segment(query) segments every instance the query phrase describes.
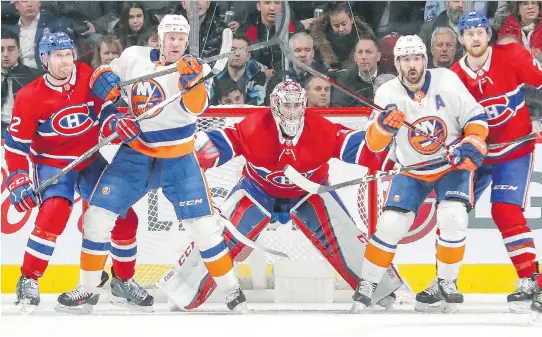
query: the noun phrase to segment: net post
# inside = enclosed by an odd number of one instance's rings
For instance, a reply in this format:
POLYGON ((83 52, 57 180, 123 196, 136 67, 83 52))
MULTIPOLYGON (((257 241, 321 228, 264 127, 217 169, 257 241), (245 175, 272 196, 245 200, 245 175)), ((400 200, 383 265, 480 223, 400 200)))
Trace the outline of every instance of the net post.
MULTIPOLYGON (((367 191, 368 192, 367 199, 368 212, 367 216, 368 226, 368 239, 376 232, 376 227, 379 214, 379 209, 378 205, 379 203, 378 198, 379 200, 378 187, 378 180, 372 180, 368 182, 367 191)), ((369 168, 367 173, 370 175, 377 173, 377 170, 369 168)))

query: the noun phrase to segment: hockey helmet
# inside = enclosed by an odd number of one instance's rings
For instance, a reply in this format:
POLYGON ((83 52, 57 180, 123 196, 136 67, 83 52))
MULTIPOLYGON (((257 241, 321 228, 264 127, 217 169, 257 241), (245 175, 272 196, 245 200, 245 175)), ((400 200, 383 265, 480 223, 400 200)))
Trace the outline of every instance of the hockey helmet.
POLYGON ((394 47, 394 63, 398 73, 401 74, 399 62, 399 58, 403 56, 410 55, 423 55, 425 59, 425 69, 427 69, 428 58, 427 55, 427 50, 426 46, 421 38, 417 35, 407 35, 399 37, 394 47))
POLYGON ((168 32, 180 32, 188 34, 190 33, 190 26, 187 20, 184 16, 180 15, 176 15, 168 14, 163 17, 160 22, 157 29, 160 45, 163 45, 165 37, 168 32))
POLYGON ((50 52, 57 50, 71 49, 74 54, 74 60, 76 57, 74 43, 67 33, 63 32, 50 33, 48 29, 46 28, 43 36, 39 43, 39 56, 47 62, 50 52))
POLYGON ((301 128, 304 122, 304 117, 307 100, 307 94, 304 88, 298 83, 289 79, 278 84, 274 89, 270 96, 270 103, 272 113, 286 135, 291 137, 295 137, 301 128), (298 108, 292 107, 286 109, 285 104, 301 104, 302 106, 298 108))
POLYGON ((458 23, 458 30, 460 38, 462 37, 464 30, 474 28, 481 27, 485 28, 490 38, 492 33, 492 32, 489 20, 485 15, 480 12, 476 11, 472 11, 462 15, 458 23))

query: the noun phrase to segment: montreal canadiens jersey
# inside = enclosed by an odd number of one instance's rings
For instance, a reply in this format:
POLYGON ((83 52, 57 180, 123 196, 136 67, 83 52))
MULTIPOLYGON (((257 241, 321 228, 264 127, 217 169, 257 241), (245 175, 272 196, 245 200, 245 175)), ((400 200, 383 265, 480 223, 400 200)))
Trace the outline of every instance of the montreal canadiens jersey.
MULTIPOLYGON (((444 68, 428 69, 425 75, 425 82, 422 89, 414 93, 408 90, 400 81, 398 77, 385 83, 377 90, 374 101, 378 105, 384 107, 392 103, 407 116, 405 120, 424 131, 432 135, 445 144, 452 144, 458 141, 468 129, 467 134, 487 134, 487 120, 483 108, 470 94, 454 72, 444 68)), ((403 166, 411 165, 445 156, 447 151, 425 137, 403 126, 392 140, 389 158, 403 166)), ((426 167, 422 169, 410 171, 405 174, 427 181, 433 181, 439 178, 452 167, 447 161, 440 164, 426 167)), ((367 142, 370 148, 376 151, 385 147, 388 143, 382 146, 378 144, 384 138, 379 135, 376 121, 379 117, 379 113, 375 112, 372 117, 367 130, 367 142)))
MULTIPOLYGON (((489 56, 483 67, 475 72, 467 66, 466 55, 453 65, 450 69, 456 72, 469 91, 484 108, 488 117, 489 133, 487 144, 509 142, 533 132, 528 107, 525 103, 524 94, 522 88, 526 84, 542 89, 542 65, 521 44, 513 43, 505 45, 496 45, 488 49, 489 56)), ((484 163, 492 164, 506 161, 521 157, 534 151, 534 141, 518 143, 490 150, 484 163)))
MULTIPOLYGON (((160 158, 171 158, 183 156, 193 152, 194 140, 193 135, 196 129, 196 117, 208 108, 209 100, 209 94, 212 81, 198 88, 160 109, 150 117, 139 122, 142 131, 136 140, 128 144, 136 150, 149 156, 160 158)), ((180 76, 178 72, 145 80, 123 87, 125 97, 130 107, 130 111, 136 116, 157 105, 163 101, 169 96, 179 92, 179 80, 180 76)), ((159 50, 148 47, 133 46, 124 50, 120 57, 112 61, 110 65, 113 71, 124 81, 164 69, 159 60, 159 50)), ((204 75, 211 70, 208 65, 204 65, 204 75)))
MULTIPOLYGON (((8 168, 10 172, 20 169, 28 171, 27 156, 32 163, 37 163, 62 168, 91 148, 96 145, 99 139, 99 126, 107 117, 117 112, 111 102, 104 102, 90 93, 89 82, 93 71, 87 64, 76 62, 71 77, 67 83, 62 86, 55 86, 50 83, 45 75, 38 78, 22 88, 17 94, 13 110, 11 122, 5 140, 5 155, 8 168)), ((87 166, 93 159, 89 158, 74 169, 79 170, 87 166)))
POLYGON ((272 197, 287 198, 295 198, 303 196, 307 193, 288 180, 283 171, 287 164, 291 165, 309 179, 322 184, 327 182, 329 165, 328 161, 332 158, 336 158, 345 162, 380 169, 383 162, 380 157, 369 151, 364 142, 365 132, 361 130, 355 131, 334 123, 315 113, 307 113, 301 132, 294 139, 285 139, 279 131, 279 127, 270 110, 263 112, 256 112, 249 115, 231 127, 206 132, 219 151, 220 155, 216 165, 219 166, 237 156, 244 156, 246 160, 242 175, 253 181, 272 197))

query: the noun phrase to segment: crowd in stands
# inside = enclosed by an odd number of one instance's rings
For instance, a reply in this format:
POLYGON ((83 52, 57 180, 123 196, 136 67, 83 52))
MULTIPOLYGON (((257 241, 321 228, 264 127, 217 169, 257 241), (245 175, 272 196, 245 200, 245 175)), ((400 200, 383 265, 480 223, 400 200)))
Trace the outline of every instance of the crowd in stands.
MULTIPOLYGON (((458 39, 457 23, 462 14, 472 10, 481 11, 490 18, 493 30, 492 43, 521 43, 542 61, 542 1, 475 1, 360 1, 338 2, 316 1, 289 1, 292 15, 289 27, 289 44, 294 53, 301 61, 334 78, 339 82, 372 100, 377 84, 396 75, 393 57, 393 45, 400 35, 417 34, 426 42, 430 68, 449 67, 465 53, 458 39)), ((87 62, 93 68, 109 63, 120 55, 125 48, 136 45, 158 48, 157 25, 164 14, 182 14, 190 21, 197 20, 199 49, 189 51, 203 58, 219 54, 223 28, 230 27, 234 32, 233 48, 240 48, 270 39, 275 32, 275 24, 281 9, 280 1, 192 1, 1 1, 2 27, 2 135, 10 117, 15 95, 20 88, 44 72, 38 53, 38 43, 44 31, 65 31, 75 40, 79 61, 87 62), (198 4, 199 19, 191 14, 190 6, 198 4)), ((333 89, 327 82, 311 76, 288 61, 284 56, 279 45, 230 57, 227 68, 213 81, 212 104, 236 104, 269 105, 268 98, 275 84, 288 77, 299 82, 306 88, 309 95, 309 106, 360 106, 359 102, 333 89)), ((542 115, 542 94, 533 88, 525 88, 532 113, 542 115)))

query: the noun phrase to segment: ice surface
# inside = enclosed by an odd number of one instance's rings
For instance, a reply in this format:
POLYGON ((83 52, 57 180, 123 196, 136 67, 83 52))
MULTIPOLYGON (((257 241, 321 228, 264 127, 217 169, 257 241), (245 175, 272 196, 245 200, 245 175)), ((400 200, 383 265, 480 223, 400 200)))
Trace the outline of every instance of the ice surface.
POLYGON ((121 337, 141 336, 150 337, 173 336, 222 336, 249 337, 271 336, 275 337, 298 336, 320 336, 333 337, 338 336, 391 337, 425 336, 438 337, 452 336, 457 337, 542 336, 542 325, 532 325, 530 314, 510 314, 503 295, 468 295, 458 314, 423 314, 414 312, 412 305, 398 305, 392 313, 376 309, 355 315, 349 313, 350 303, 316 304, 295 304, 249 303, 250 312, 245 315, 236 315, 228 312, 224 304, 214 303, 205 305, 195 312, 173 313, 169 312, 166 304, 156 304, 154 313, 141 313, 114 306, 105 301, 97 306, 93 314, 89 316, 79 316, 57 313, 53 308, 56 302, 56 296, 44 294, 39 308, 30 316, 20 316, 13 304, 14 295, 2 295, 0 333, 0 337, 49 337, 81 337, 85 336, 100 337, 121 337))

